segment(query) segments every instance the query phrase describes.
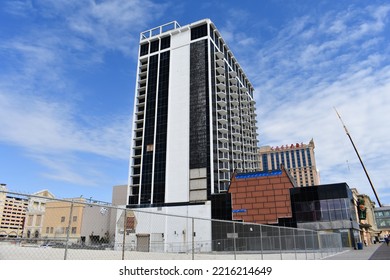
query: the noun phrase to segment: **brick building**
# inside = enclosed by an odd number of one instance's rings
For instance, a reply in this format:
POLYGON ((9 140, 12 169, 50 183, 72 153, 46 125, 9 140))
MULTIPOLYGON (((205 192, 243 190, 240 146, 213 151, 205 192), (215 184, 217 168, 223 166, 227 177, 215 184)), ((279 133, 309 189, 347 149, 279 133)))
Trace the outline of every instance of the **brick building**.
POLYGON ((292 213, 290 197, 290 189, 296 186, 290 175, 284 168, 280 170, 246 173, 238 173, 233 176, 228 192, 231 194, 232 204, 233 220, 239 220, 245 222, 286 226, 292 226, 292 213))

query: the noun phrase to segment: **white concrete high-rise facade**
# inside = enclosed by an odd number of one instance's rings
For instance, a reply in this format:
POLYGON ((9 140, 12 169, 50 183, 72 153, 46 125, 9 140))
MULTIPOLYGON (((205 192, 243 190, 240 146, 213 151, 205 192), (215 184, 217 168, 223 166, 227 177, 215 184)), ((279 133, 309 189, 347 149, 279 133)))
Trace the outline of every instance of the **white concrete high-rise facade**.
POLYGON ((176 21, 141 33, 135 94, 129 180, 129 207, 160 207, 169 206, 174 207, 206 203, 213 195, 226 192, 234 171, 249 172, 258 170, 257 134, 254 92, 252 85, 215 26, 208 18, 182 27, 176 21))

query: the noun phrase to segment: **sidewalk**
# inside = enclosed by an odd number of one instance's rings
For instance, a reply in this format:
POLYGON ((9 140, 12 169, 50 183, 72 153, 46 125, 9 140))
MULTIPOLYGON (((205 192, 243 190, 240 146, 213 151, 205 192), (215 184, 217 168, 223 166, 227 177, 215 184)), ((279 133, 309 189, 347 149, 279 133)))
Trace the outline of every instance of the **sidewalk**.
POLYGON ((380 244, 375 244, 368 246, 364 246, 362 250, 359 250, 349 249, 332 256, 324 258, 324 260, 390 260, 390 246, 388 246, 384 243, 378 243, 380 244))

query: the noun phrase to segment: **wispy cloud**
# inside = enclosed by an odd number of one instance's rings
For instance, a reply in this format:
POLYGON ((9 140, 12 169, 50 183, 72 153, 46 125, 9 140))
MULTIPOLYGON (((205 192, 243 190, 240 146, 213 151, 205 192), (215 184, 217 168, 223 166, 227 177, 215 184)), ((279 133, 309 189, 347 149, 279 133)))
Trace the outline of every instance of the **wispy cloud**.
MULTIPOLYGON (((262 42, 258 40, 249 48, 242 49, 235 45, 238 56, 243 57, 241 64, 257 90, 255 94, 257 101, 260 138, 260 145, 278 145, 309 141, 313 137, 316 144, 317 165, 321 172, 322 181, 326 183, 344 181, 368 194, 372 193, 353 149, 334 111, 334 106, 339 110, 353 137, 380 193, 385 197, 389 196, 389 184, 385 175, 390 167, 388 160, 390 153, 388 124, 390 120, 388 111, 390 107, 390 47, 387 27, 389 22, 390 5, 361 7, 353 8, 340 12, 331 11, 319 17, 307 15, 291 21, 270 40, 262 42)), ((234 34, 235 27, 231 26, 227 33, 234 34)))
POLYGON ((4 33, 1 37, 0 56, 3 65, 0 71, 0 142, 13 146, 22 147, 27 156, 34 159, 42 165, 47 167, 48 172, 43 175, 52 179, 78 184, 95 185, 100 177, 91 175, 102 167, 82 158, 86 155, 128 162, 130 138, 131 106, 127 111, 117 111, 99 116, 85 112, 86 93, 78 82, 74 73, 93 71, 100 65, 104 65, 105 54, 114 52, 126 59, 136 59, 139 32, 148 27, 148 23, 162 15, 167 5, 146 0, 76 1, 72 0, 60 1, 45 1, 6 1, 2 9, 10 16, 30 22, 13 34, 4 33))

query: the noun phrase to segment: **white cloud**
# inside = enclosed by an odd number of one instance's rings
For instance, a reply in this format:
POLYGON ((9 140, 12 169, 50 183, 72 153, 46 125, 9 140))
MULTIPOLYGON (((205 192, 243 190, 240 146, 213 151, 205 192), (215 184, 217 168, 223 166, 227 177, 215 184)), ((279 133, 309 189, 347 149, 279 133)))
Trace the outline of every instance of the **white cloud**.
POLYGON ((103 1, 38 1, 30 2, 10 1, 6 2, 6 11, 16 17, 27 17, 32 14, 36 18, 30 26, 24 25, 21 32, 8 35, 3 33, 1 38, 0 55, 3 65, 0 78, 0 142, 12 146, 21 147, 26 155, 46 167, 49 172, 42 175, 48 178, 79 184, 94 185, 100 176, 91 176, 101 168, 86 157, 103 157, 107 160, 128 162, 130 139, 130 112, 111 112, 115 115, 99 118, 84 111, 83 105, 85 94, 73 75, 73 71, 88 71, 93 66, 104 63, 104 54, 114 51, 125 56, 137 54, 137 50, 131 44, 137 47, 138 35, 151 19, 160 16, 164 11, 165 5, 155 4, 150 1, 125 1, 121 0, 103 1))
POLYGON ((385 25, 389 20, 390 6, 356 9, 338 13, 330 13, 318 18, 305 17, 297 19, 281 30, 275 38, 256 46, 259 50, 256 57, 257 63, 246 61, 241 63, 255 86, 258 111, 260 145, 278 145, 307 142, 313 137, 316 144, 317 165, 321 172, 323 183, 345 181, 362 192, 367 193, 375 200, 359 161, 333 109, 334 105, 339 110, 355 142, 377 188, 383 197, 389 197, 389 184, 386 177, 386 172, 389 168, 390 146, 388 125, 390 118, 388 111, 390 107, 390 79, 389 38, 385 31, 385 25), (346 170, 349 161, 350 171, 346 170))

